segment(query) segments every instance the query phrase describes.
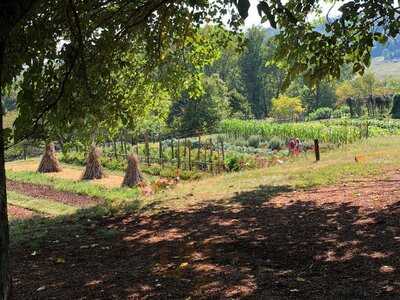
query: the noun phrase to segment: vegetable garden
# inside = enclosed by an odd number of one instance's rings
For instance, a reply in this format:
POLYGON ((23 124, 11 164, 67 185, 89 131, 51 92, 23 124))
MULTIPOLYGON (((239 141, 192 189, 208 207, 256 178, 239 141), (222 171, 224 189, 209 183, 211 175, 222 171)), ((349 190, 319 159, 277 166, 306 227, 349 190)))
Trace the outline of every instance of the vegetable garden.
POLYGON ((360 139, 376 136, 396 134, 400 134, 400 122, 393 120, 373 120, 351 119, 338 119, 316 122, 294 123, 273 123, 265 121, 249 120, 245 121, 232 119, 233 120, 225 120, 221 122, 220 129, 221 133, 234 138, 248 138, 252 135, 257 135, 267 140, 269 140, 277 137, 286 140, 293 138, 298 138, 304 141, 310 141, 317 139, 321 142, 331 144, 339 145, 352 143, 360 139))
MULTIPOLYGON (((170 134, 164 137, 160 134, 149 135, 144 138, 136 137, 121 136, 121 140, 107 141, 100 144, 102 152, 100 159, 100 164, 108 170, 119 171, 125 171, 127 167, 127 157, 131 154, 135 154, 139 158, 141 171, 154 180, 158 177, 169 178, 178 178, 182 180, 193 180, 209 175, 214 175, 226 172, 265 167, 280 163, 291 157, 287 146, 289 140, 295 138, 301 141, 303 153, 314 149, 314 140, 318 139, 324 149, 352 143, 358 140, 376 136, 395 135, 400 134, 400 121, 395 120, 359 119, 347 119, 343 118, 299 123, 274 123, 267 121, 228 119, 221 122, 218 131, 211 135, 183 136, 174 136, 170 134)), ((60 160, 64 163, 82 166, 86 164, 88 148, 82 147, 61 149, 60 160)), ((37 157, 38 149, 32 154, 37 157)))

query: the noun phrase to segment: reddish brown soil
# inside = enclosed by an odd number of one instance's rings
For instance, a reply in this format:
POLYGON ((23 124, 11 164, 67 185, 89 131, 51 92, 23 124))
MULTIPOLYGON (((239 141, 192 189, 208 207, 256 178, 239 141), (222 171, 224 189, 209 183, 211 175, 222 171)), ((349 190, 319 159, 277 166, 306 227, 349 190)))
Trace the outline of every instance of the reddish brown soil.
POLYGON ((7 180, 7 186, 8 190, 15 191, 20 193, 26 195, 36 198, 47 198, 51 200, 61 202, 65 204, 71 205, 84 208, 93 206, 100 203, 104 203, 102 199, 82 195, 74 194, 76 193, 58 191, 54 189, 49 186, 32 184, 13 181, 7 180))
POLYGON ((395 176, 389 181, 367 181, 309 191, 294 191, 287 187, 260 186, 257 190, 240 193, 225 202, 210 201, 201 206, 179 211, 167 211, 154 215, 127 216, 88 221, 83 219, 80 230, 66 223, 61 226, 49 227, 45 241, 39 250, 27 245, 17 245, 12 248, 15 299, 245 299, 400 299, 400 176, 395 176), (31 255, 36 249, 37 255, 31 255))
POLYGON ((7 206, 8 212, 8 216, 9 214, 10 219, 18 219, 22 220, 23 219, 27 219, 32 218, 32 217, 37 215, 37 214, 27 209, 16 206, 10 205, 7 206))

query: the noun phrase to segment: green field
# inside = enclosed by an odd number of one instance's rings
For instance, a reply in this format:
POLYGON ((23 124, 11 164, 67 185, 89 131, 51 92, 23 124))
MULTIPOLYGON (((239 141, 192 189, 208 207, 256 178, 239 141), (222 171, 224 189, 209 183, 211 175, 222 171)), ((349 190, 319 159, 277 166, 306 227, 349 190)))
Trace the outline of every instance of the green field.
POLYGON ((377 60, 373 60, 371 65, 371 69, 372 71, 377 77, 378 78, 382 80, 390 78, 400 78, 400 62, 396 62, 377 60))

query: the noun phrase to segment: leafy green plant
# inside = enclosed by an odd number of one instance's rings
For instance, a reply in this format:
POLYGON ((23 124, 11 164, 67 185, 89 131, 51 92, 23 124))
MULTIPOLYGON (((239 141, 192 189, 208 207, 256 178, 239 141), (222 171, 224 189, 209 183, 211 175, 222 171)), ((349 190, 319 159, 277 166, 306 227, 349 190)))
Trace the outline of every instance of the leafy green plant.
POLYGON ((229 171, 240 171, 242 167, 241 164, 241 159, 239 156, 235 155, 229 155, 225 160, 225 165, 229 171))
POLYGON ((258 148, 260 144, 260 137, 256 135, 253 135, 249 137, 248 142, 248 146, 255 148, 258 148))
POLYGON ((269 141, 269 148, 272 150, 276 150, 278 151, 285 147, 285 143, 282 139, 275 137, 269 141))
POLYGON ((316 120, 329 119, 332 117, 333 111, 331 108, 327 107, 321 107, 316 110, 308 115, 308 120, 313 121, 311 120, 316 120))
POLYGON ((393 96, 393 104, 391 113, 392 117, 396 119, 400 119, 400 94, 393 96))
POLYGON ((349 106, 345 105, 343 105, 333 111, 332 116, 334 118, 341 118, 350 117, 350 110, 349 106))

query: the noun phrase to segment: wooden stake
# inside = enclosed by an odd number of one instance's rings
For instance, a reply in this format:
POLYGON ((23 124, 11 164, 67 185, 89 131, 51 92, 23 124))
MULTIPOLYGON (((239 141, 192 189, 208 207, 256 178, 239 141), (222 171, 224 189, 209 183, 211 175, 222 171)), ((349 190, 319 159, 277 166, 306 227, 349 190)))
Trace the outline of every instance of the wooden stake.
POLYGON ((117 148, 116 142, 117 141, 113 140, 113 145, 114 155, 116 159, 118 159, 117 148))
POLYGON ((159 163, 162 168, 163 166, 163 153, 162 142, 160 138, 159 141, 159 163))
POLYGON ((145 148, 146 162, 149 167, 150 165, 150 151, 149 146, 148 135, 146 132, 144 136, 145 142, 145 148))
POLYGON ((180 169, 181 167, 180 152, 180 141, 178 138, 177 143, 177 168, 180 169))
POLYGON ((316 139, 314 141, 314 147, 316 159, 317 162, 320 161, 320 154, 319 141, 320 140, 316 139))
POLYGON ((183 169, 188 169, 187 166, 187 159, 186 161, 187 153, 187 138, 185 138, 184 140, 183 159, 183 169))
POLYGON ((209 142, 210 144, 210 156, 209 161, 210 159, 210 170, 213 174, 213 145, 212 140, 211 138, 209 142))
POLYGON ((222 166, 225 171, 225 164, 224 166, 225 162, 225 157, 224 146, 224 142, 221 138, 221 146, 222 162, 222 166))
POLYGON ((173 160, 175 155, 174 154, 174 142, 172 137, 171 140, 171 160, 173 160))
POLYGON ((198 139, 198 149, 197 156, 197 160, 200 161, 201 146, 201 136, 199 136, 198 139))
POLYGON ((208 145, 204 144, 204 164, 205 170, 208 170, 207 161, 207 146, 208 145))
POLYGON ((188 160, 189 168, 190 172, 192 170, 191 157, 191 144, 192 143, 188 144, 188 160))

